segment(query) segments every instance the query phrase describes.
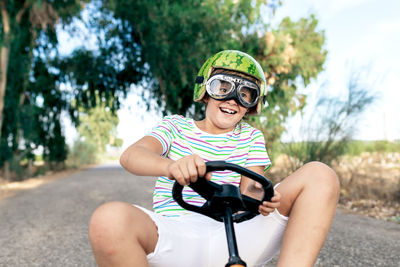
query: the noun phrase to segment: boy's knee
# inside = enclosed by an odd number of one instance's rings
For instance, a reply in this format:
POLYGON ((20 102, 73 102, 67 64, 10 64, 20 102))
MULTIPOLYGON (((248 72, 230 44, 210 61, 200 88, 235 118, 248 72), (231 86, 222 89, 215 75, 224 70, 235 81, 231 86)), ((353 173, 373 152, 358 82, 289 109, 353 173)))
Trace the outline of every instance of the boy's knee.
POLYGON ((321 162, 314 161, 308 163, 304 165, 304 168, 307 168, 310 174, 308 178, 312 178, 308 181, 316 186, 321 190, 325 190, 337 195, 340 189, 340 183, 337 175, 334 170, 327 165, 321 162))
POLYGON ((131 245, 136 242, 144 249, 147 254, 153 251, 157 240, 157 229, 154 223, 148 223, 151 222, 151 218, 138 208, 127 203, 117 202, 111 202, 102 205, 94 212, 90 221, 89 230, 89 238, 95 254, 104 254, 110 256, 114 253, 117 247, 126 245, 127 243, 131 245))
POLYGON ((129 224, 129 220, 127 212, 129 204, 118 202, 111 202, 102 205, 96 209, 91 218, 89 226, 89 236, 92 243, 102 242, 106 242, 112 239, 117 238, 125 233, 125 229, 129 224))
POLYGON ((118 220, 123 213, 125 208, 125 204, 124 203, 116 202, 110 202, 102 205, 95 210, 92 216, 90 225, 95 225, 99 223, 102 224, 107 224, 111 221, 114 220, 118 220))

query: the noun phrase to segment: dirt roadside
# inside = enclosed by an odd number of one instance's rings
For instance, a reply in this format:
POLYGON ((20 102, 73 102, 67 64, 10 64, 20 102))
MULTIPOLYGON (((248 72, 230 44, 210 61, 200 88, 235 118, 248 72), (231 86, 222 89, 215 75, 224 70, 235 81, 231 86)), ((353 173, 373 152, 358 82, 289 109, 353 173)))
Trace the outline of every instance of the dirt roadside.
POLYGON ((97 165, 91 165, 89 166, 84 166, 79 168, 73 169, 65 169, 67 170, 49 172, 46 174, 41 176, 29 178, 25 180, 21 181, 9 182, 4 180, 0 178, 0 199, 12 196, 14 194, 19 191, 31 189, 50 182, 57 179, 61 179, 92 167, 97 165))

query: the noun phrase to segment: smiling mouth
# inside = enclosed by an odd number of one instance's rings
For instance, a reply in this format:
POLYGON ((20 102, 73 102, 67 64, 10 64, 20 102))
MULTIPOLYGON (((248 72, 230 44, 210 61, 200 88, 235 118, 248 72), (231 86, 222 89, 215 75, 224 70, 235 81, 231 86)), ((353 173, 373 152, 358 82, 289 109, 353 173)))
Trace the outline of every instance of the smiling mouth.
POLYGON ((224 113, 231 115, 235 114, 238 112, 227 108, 220 108, 220 110, 224 113))

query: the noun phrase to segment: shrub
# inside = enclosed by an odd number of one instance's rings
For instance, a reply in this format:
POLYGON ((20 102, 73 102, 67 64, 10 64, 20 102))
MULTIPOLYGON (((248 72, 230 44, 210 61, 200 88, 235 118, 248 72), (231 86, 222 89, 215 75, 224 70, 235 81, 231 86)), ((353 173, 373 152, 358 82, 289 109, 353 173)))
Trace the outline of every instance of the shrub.
POLYGON ((93 164, 98 162, 97 150, 95 146, 93 144, 79 140, 76 140, 74 143, 72 148, 68 156, 67 161, 67 165, 71 167, 77 167, 85 165, 93 164))
POLYGON ((294 165, 302 165, 311 161, 320 161, 329 164, 337 160, 347 151, 349 143, 356 130, 355 127, 362 114, 374 101, 375 97, 371 92, 368 87, 364 87, 361 73, 352 73, 349 79, 347 90, 347 95, 345 99, 334 98, 325 96, 320 97, 311 115, 303 121, 303 126, 301 130, 302 138, 301 142, 291 142, 282 145, 282 152, 286 154, 294 161, 294 165))

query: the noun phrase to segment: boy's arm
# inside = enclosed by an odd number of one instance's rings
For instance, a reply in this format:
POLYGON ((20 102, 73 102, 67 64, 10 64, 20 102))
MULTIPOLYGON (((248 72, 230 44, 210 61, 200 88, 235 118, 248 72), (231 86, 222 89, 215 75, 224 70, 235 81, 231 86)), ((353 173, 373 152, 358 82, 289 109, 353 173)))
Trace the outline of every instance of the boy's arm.
POLYGON ((120 158, 120 164, 128 171, 136 175, 145 176, 168 176, 168 169, 169 165, 174 161, 172 160, 161 156, 163 149, 162 144, 155 138, 151 136, 145 136, 127 148, 123 153, 120 158))
MULTIPOLYGON (((195 182, 199 176, 204 176, 206 173, 206 168, 204 160, 195 154, 189 155, 181 158, 176 161, 160 156, 163 152, 162 144, 155 138, 151 136, 145 136, 124 151, 120 158, 120 164, 128 171, 136 175, 145 176, 165 176, 171 179, 174 179, 182 185, 187 185, 191 182, 195 182)), ((206 179, 211 179, 211 173, 206 175, 206 179)))

